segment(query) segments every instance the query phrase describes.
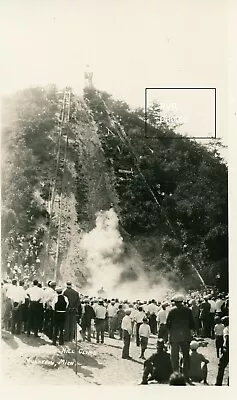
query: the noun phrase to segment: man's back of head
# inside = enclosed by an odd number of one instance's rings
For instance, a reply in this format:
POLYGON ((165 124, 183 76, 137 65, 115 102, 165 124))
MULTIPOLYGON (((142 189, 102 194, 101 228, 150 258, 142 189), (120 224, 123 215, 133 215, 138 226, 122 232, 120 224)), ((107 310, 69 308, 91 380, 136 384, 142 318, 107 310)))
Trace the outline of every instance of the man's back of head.
POLYGON ((173 372, 171 376, 170 377, 169 381, 169 385, 186 386, 186 383, 184 375, 179 372, 175 372, 177 371, 173 372))

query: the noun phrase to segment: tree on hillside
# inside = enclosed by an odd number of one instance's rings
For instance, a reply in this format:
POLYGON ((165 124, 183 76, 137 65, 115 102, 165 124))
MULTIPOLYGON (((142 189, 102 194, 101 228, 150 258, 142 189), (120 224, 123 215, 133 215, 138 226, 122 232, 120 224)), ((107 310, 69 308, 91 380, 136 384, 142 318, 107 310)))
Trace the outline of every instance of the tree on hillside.
MULTIPOLYGON (((227 239, 228 235, 227 218, 227 169, 220 156, 211 150, 194 141, 176 134, 166 123, 160 124, 159 116, 161 111, 158 102, 149 109, 149 128, 157 139, 153 140, 145 139, 142 133, 145 112, 141 109, 132 112, 124 105, 121 113, 121 104, 117 103, 110 97, 107 105, 102 102, 99 93, 93 92, 93 103, 89 102, 92 112, 95 106, 104 108, 103 114, 106 108, 113 108, 113 115, 120 115, 119 123, 115 127, 112 135, 105 135, 105 127, 102 123, 100 115, 95 115, 96 123, 101 127, 99 131, 107 160, 111 164, 111 157, 113 160, 112 165, 117 178, 116 189, 119 195, 121 212, 120 221, 125 229, 134 237, 144 235, 156 235, 159 242, 167 234, 169 246, 162 249, 164 259, 176 269, 182 265, 182 275, 192 274, 193 270, 190 265, 195 264, 208 283, 212 283, 215 274, 220 271, 219 266, 222 259, 222 276, 228 276, 228 254, 227 239), (174 253, 171 258, 174 240, 178 240, 179 246, 178 254, 174 253), (218 244, 223 251, 213 251, 214 242, 218 244), (121 128, 125 130, 127 137, 122 137, 121 128), (120 174, 122 169, 133 172, 120 174), (177 260, 182 256, 182 263, 177 260), (184 268, 184 262, 189 265, 184 268), (160 134, 165 132, 166 137, 160 134)), ((142 253, 146 246, 144 242, 140 248, 142 253)))

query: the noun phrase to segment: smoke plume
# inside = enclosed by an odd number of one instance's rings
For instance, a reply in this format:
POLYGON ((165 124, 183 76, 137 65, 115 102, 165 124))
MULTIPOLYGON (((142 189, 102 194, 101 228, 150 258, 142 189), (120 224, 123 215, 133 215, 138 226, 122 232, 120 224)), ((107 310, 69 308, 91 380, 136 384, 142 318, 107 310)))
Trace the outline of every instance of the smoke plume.
POLYGON ((142 300, 154 298, 159 300, 164 298, 171 289, 170 286, 163 277, 159 277, 159 284, 154 284, 144 272, 144 266, 138 254, 128 257, 125 253, 125 246, 118 228, 118 217, 112 207, 110 210, 98 213, 96 219, 96 225, 94 229, 88 233, 85 233, 81 241, 80 246, 84 253, 85 264, 90 273, 88 284, 84 289, 84 292, 90 295, 97 295, 99 289, 103 288, 105 292, 105 296, 131 300, 141 299, 142 300), (127 271, 131 271, 131 277, 123 278, 129 275, 127 271))

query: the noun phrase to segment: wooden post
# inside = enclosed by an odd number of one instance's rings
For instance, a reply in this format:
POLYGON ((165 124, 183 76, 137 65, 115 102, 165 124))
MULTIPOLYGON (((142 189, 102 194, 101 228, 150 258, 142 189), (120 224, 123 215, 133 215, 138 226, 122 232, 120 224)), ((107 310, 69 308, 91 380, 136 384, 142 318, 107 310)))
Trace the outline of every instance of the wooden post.
POLYGON ((76 367, 75 372, 76 370, 76 374, 77 376, 78 364, 78 354, 77 341, 78 337, 77 339, 77 319, 76 322, 76 326, 75 333, 76 349, 75 362, 76 360, 76 367))

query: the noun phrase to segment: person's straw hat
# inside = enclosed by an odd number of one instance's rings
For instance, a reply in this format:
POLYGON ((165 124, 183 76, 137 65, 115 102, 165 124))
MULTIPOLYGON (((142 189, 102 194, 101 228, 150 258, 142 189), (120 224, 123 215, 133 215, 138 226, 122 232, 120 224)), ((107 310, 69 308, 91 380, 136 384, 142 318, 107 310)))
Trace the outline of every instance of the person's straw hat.
POLYGON ((191 341, 190 345, 190 349, 193 350, 197 350, 197 349, 199 346, 198 342, 194 341, 191 341))

